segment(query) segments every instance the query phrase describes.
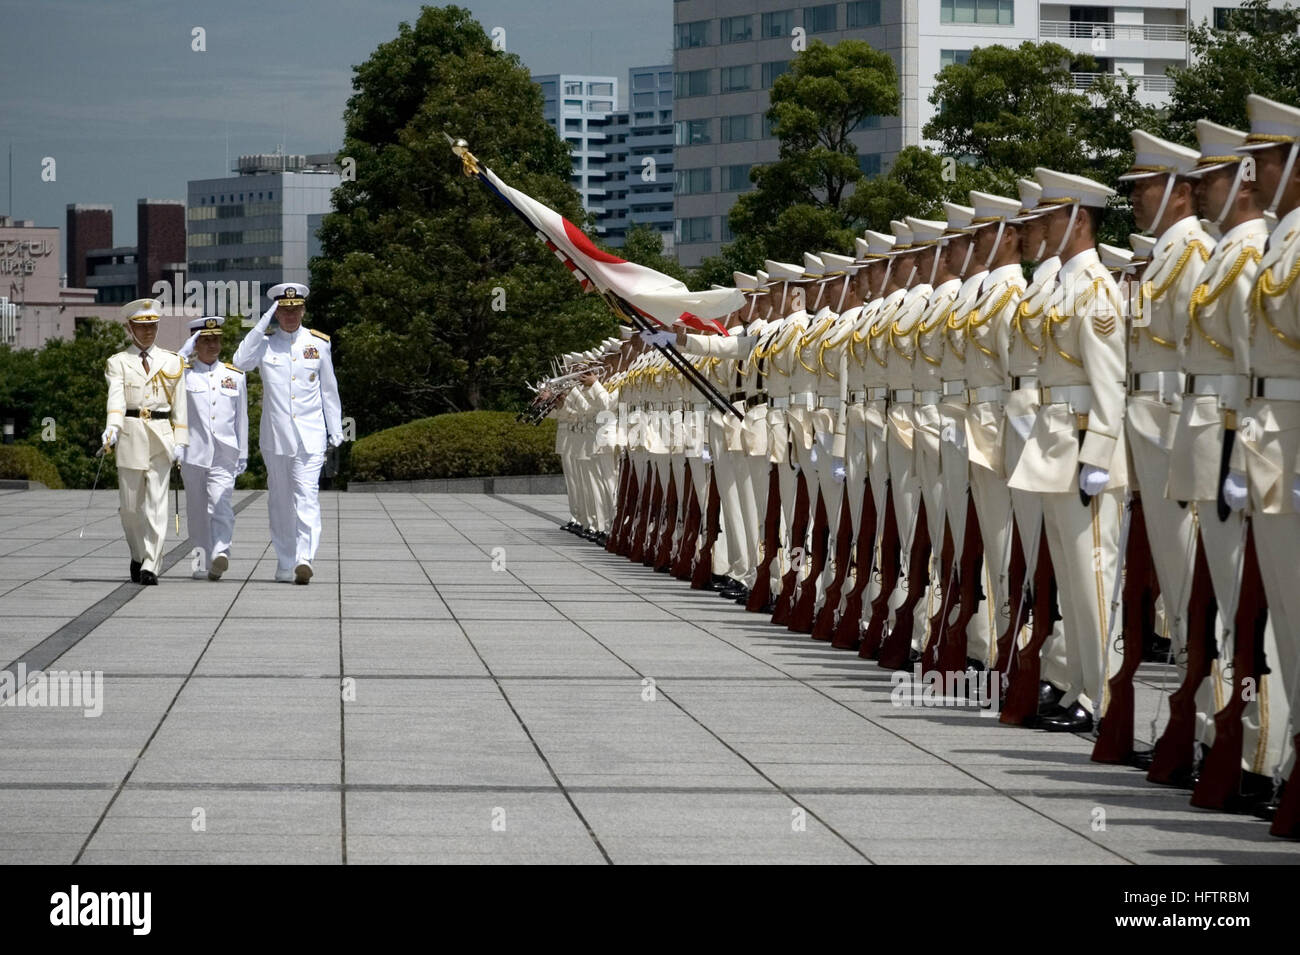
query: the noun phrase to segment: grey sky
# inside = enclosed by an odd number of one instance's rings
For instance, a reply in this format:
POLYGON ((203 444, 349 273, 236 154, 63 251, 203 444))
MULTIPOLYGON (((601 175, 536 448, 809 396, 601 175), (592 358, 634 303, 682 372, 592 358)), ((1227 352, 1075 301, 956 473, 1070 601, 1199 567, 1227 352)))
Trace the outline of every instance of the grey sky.
MULTIPOLYGON (((184 199, 187 180, 228 174, 227 136, 230 156, 273 151, 281 143, 290 154, 334 151, 342 141, 342 110, 351 91, 351 67, 395 35, 399 22, 415 20, 422 4, 411 0, 0 0, 0 77, 3 81, 0 129, 0 210, 45 226, 63 226, 68 202, 113 204, 116 245, 135 244, 135 201, 141 197, 184 199), (56 159, 56 182, 41 182, 41 161, 46 155, 56 159), (205 27, 207 53, 191 51, 191 29, 205 27), (13 198, 8 195, 6 162, 13 144, 13 198)), ((487 28, 505 27, 507 45, 533 73, 586 72, 619 76, 622 96, 628 67, 671 62, 672 0, 467 0, 461 3, 487 28)))

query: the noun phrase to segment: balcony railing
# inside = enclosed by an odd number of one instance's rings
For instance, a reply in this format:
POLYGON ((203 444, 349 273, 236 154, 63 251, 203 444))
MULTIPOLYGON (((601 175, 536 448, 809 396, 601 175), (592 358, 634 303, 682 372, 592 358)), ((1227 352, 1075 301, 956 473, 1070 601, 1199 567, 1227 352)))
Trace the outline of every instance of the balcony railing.
POLYGON ((1083 39, 1104 38, 1110 40, 1133 40, 1147 42, 1187 42, 1187 29, 1185 25, 1147 24, 1120 24, 1074 21, 1039 21, 1039 36, 1045 38, 1066 38, 1083 39))
MULTIPOLYGON (((1173 91, 1173 80, 1165 75, 1137 75, 1128 77, 1139 81, 1139 88, 1142 92, 1157 93, 1165 93, 1173 91)), ((1085 90, 1091 88, 1102 76, 1109 76, 1118 81, 1123 81, 1128 74, 1090 73, 1071 73, 1073 89, 1085 90)))

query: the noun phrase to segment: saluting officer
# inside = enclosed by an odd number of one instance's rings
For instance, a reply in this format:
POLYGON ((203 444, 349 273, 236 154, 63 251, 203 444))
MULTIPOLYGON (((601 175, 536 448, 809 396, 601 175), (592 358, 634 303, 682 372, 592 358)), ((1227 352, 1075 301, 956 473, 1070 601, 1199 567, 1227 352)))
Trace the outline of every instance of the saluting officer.
POLYGON ((273 303, 236 350, 232 363, 246 371, 258 366, 263 384, 260 448, 267 470, 270 530, 278 561, 275 580, 307 585, 313 574, 312 564, 320 539, 319 478, 327 446, 336 447, 342 443, 341 405, 331 357, 330 337, 322 332, 301 326, 309 289, 298 283, 282 283, 268 290, 273 303), (268 328, 274 317, 279 328, 268 328))
POLYGON ((184 378, 191 438, 180 463, 186 492, 188 525, 191 539, 201 550, 207 568, 194 571, 194 577, 218 580, 228 567, 234 527, 233 494, 236 477, 246 470, 248 454, 246 376, 235 365, 219 361, 224 317, 201 317, 188 323, 193 334, 179 352, 188 362, 184 378))
POLYGON ((155 346, 161 307, 157 301, 145 298, 128 303, 120 311, 135 345, 108 358, 105 371, 108 387, 106 428, 101 439, 105 450, 116 447, 120 503, 119 513, 130 552, 130 580, 145 585, 156 585, 166 531, 168 475, 188 441, 187 402, 176 390, 183 373, 183 360, 175 353, 155 346))

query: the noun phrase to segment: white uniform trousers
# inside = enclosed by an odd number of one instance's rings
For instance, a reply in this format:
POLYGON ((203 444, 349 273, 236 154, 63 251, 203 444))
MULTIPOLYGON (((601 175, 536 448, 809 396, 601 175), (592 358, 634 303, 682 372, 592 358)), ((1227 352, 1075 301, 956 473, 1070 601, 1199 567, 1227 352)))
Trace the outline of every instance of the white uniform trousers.
MULTIPOLYGON (((1245 517, 1241 511, 1231 512, 1226 521, 1219 521, 1215 501, 1197 502, 1197 515, 1219 614, 1215 636, 1219 656, 1214 662, 1210 678, 1204 681, 1196 696, 1198 740, 1209 747, 1215 741, 1214 713, 1226 705, 1235 689, 1231 663, 1234 652, 1236 614, 1243 562, 1245 517)), ((1267 776, 1284 760, 1291 740, 1286 730, 1288 710, 1285 688, 1288 678, 1286 656, 1276 637, 1285 632, 1285 608, 1275 614, 1270 604, 1263 646, 1270 672, 1261 676, 1255 699, 1247 703, 1242 715, 1243 733, 1242 769, 1267 776)), ((1267 582, 1277 568, 1264 568, 1265 550, 1259 539, 1260 515, 1254 517, 1257 553, 1261 563, 1261 577, 1267 582)), ((1295 561, 1295 537, 1290 537, 1284 554, 1272 556, 1295 561)), ((1289 588, 1296 588, 1294 570, 1289 588)))
MULTIPOLYGON (((973 464, 969 467, 972 504, 975 508, 983 543, 986 602, 980 617, 979 632, 986 634, 987 645, 982 648, 985 656, 979 657, 973 652, 969 655, 983 660, 987 666, 995 666, 997 639, 1010 624, 1010 601, 1007 576, 1010 559, 1011 535, 1011 497, 1004 479, 989 469, 973 464)), ((978 646, 972 629, 972 651, 978 646)))
MULTIPOLYGON (((1043 504, 1041 494, 1010 488, 1011 505, 1026 564, 1026 587, 1032 584, 1036 569, 1043 525, 1043 504)), ((1040 651, 1040 680, 1051 683, 1056 689, 1065 690, 1069 684, 1064 627, 1064 619, 1054 621, 1051 634, 1047 637, 1040 651)), ((1026 429, 1032 424, 1037 404, 1018 401, 1018 420, 1013 420, 1009 412, 1003 432, 1004 468, 1006 474, 1013 474, 1025 445, 1025 435, 1016 429, 1017 422, 1026 429)), ((1013 651, 1027 645, 1031 636, 1027 614, 1022 612, 1019 631, 1013 651)), ((1010 610, 1014 615, 1019 608, 1011 605, 1010 610)), ((1020 600, 1019 595, 1012 595, 1011 600, 1020 600)), ((1025 393, 1019 392, 1018 398, 1023 399, 1025 393)))
MULTIPOLYGON (((917 620, 923 627, 916 648, 926 645, 937 635, 929 633, 928 624, 930 616, 939 611, 942 594, 950 584, 952 575, 947 579, 941 579, 941 556, 944 539, 944 529, 947 519, 945 498, 951 491, 943 484, 941 474, 941 458, 933 436, 941 430, 938 406, 917 404, 914 408, 916 462, 915 467, 920 496, 924 502, 931 543, 931 551, 927 591, 920 603, 917 620)), ((960 551, 956 550, 952 569, 955 573, 959 561, 960 551)), ((964 480, 959 490, 964 493, 964 480)))
POLYGON ((238 449, 215 441, 211 466, 205 467, 181 463, 181 469, 186 496, 186 512, 189 536, 195 547, 200 550, 200 564, 196 576, 204 573, 218 554, 229 554, 233 538, 234 522, 233 497, 238 459, 238 449))
POLYGON ((309 453, 300 442, 294 455, 264 454, 267 473, 269 524, 279 570, 291 572, 300 561, 310 563, 314 558, 320 540, 321 520, 319 501, 319 478, 325 457, 324 453, 309 453))
MULTIPOLYGON (((726 575, 739 581, 745 578, 749 549, 740 492, 741 470, 745 455, 743 450, 728 450, 725 427, 719 416, 715 415, 710 426, 710 447, 720 502, 720 522, 725 540, 726 575)), ((744 475, 748 477, 748 468, 744 467, 744 475)), ((721 538, 715 545, 716 554, 721 538)))
MULTIPOLYGON (((973 505, 972 471, 978 469, 970 467, 966 431, 966 405, 946 400, 938 406, 941 420, 940 461, 940 483, 945 511, 954 542, 954 560, 959 568, 965 546, 965 535, 968 507, 973 505)), ((984 539, 984 559, 979 566, 980 582, 986 596, 985 606, 977 608, 967 627, 967 656, 991 665, 995 638, 991 634, 994 624, 992 617, 993 608, 1001 604, 985 570, 990 558, 989 543, 984 539)), ((985 525, 981 522, 981 537, 985 525)))
MULTIPOLYGON (((914 449, 904 445, 891 426, 888 431, 887 452, 889 476, 900 544, 900 571, 896 588, 890 599, 890 607, 895 610, 906 601, 909 581, 910 555, 916 535, 922 498, 920 484, 916 474, 914 449)), ((923 601, 915 615, 912 648, 920 651, 928 625, 928 619, 923 601)), ((912 418, 911 405, 906 410, 908 420, 912 418)), ((891 409, 891 414, 903 409, 891 409)))
MULTIPOLYGON (((1270 625, 1265 647, 1271 673, 1265 676, 1260 696, 1261 722, 1266 720, 1269 754, 1264 757, 1265 761, 1279 752, 1283 774, 1289 774, 1296 754, 1291 750, 1292 738, 1300 728, 1300 573, 1297 569, 1297 542, 1300 538, 1300 514, 1262 514, 1256 513, 1252 519, 1262 579, 1269 607, 1270 625), (1266 692, 1268 696, 1268 707, 1263 706, 1266 692)), ((1254 772, 1267 773, 1273 771, 1273 766, 1267 765, 1254 772)), ((1245 741, 1251 742, 1249 722, 1245 741)), ((1250 759, 1251 750, 1244 750, 1245 758, 1250 759)))
POLYGON ((1117 572, 1121 514, 1121 492, 1112 490, 1095 495, 1085 507, 1077 491, 1041 494, 1047 536, 1065 629, 1066 671, 1068 686, 1059 704, 1067 709, 1077 702, 1096 717, 1103 716, 1108 702, 1106 681, 1122 660, 1107 628, 1117 572))
POLYGON ((141 564, 141 570, 159 574, 165 539, 168 514, 167 497, 171 460, 165 453, 151 456, 149 469, 118 468, 119 514, 132 560, 141 564))

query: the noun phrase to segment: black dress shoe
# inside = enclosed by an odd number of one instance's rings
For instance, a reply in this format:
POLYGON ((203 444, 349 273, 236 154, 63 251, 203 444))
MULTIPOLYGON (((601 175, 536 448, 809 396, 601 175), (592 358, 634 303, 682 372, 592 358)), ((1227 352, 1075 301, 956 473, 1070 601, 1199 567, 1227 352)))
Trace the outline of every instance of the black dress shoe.
POLYGON ((710 589, 719 592, 729 587, 732 583, 732 579, 724 575, 712 574, 710 581, 710 589))
POLYGON ((130 560, 129 571, 131 582, 139 583, 141 579, 141 562, 130 560))
POLYGON ((735 602, 743 606, 746 605, 750 596, 750 592, 748 588, 742 588, 735 598, 735 602))
POLYGON ((920 660, 922 656, 921 652, 914 649, 909 650, 908 664, 915 664, 920 660))
POLYGON ((760 612, 764 614, 770 615, 775 612, 776 606, 776 598, 770 598, 760 609, 760 612))
POLYGON ((978 672, 983 672, 986 668, 985 664, 981 661, 977 660, 973 658, 967 657, 966 662, 966 669, 978 672))
POLYGON ((1154 749, 1147 749, 1149 750, 1135 751, 1129 757, 1128 765, 1143 771, 1149 771, 1154 759, 1154 749))
POLYGON ((595 542, 602 546, 606 544, 608 540, 608 534, 605 532, 599 532, 595 538, 595 542))
POLYGON ((1038 697, 1039 701, 1039 711, 1041 715, 1044 706, 1049 707, 1057 705, 1064 694, 1063 690, 1057 688, 1049 682, 1040 680, 1038 697))
POLYGON ((139 583, 142 585, 157 585, 158 582, 157 577, 153 572, 142 570, 139 573, 139 583))
POLYGON ((737 582, 731 581, 730 584, 719 592, 719 596, 725 599, 729 599, 733 600, 742 593, 748 593, 745 587, 737 582))
POLYGON ((1077 733, 1090 732, 1093 728, 1094 723, 1092 715, 1084 708, 1080 704, 1076 703, 1062 714, 1058 716, 1044 717, 1040 718, 1039 724, 1041 728, 1049 732, 1068 732, 1077 733))

